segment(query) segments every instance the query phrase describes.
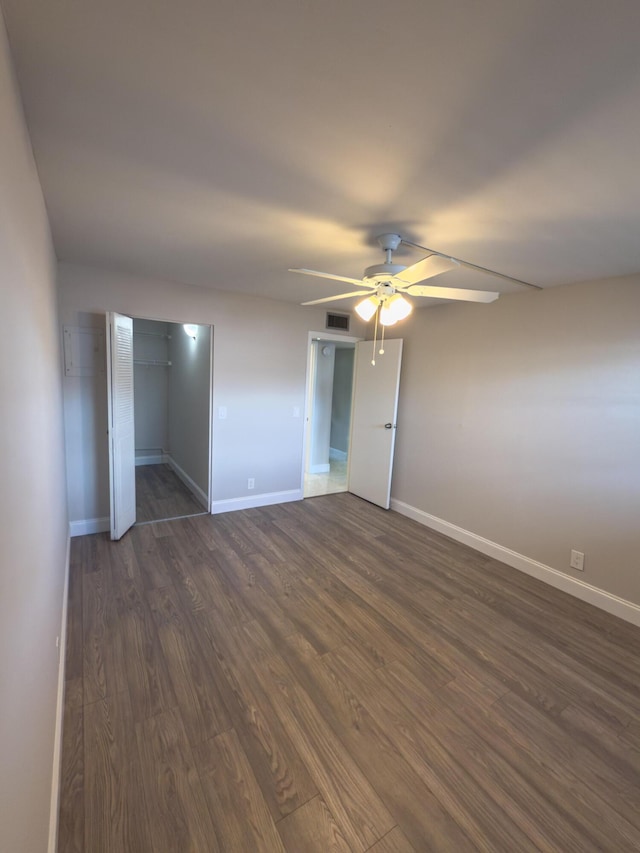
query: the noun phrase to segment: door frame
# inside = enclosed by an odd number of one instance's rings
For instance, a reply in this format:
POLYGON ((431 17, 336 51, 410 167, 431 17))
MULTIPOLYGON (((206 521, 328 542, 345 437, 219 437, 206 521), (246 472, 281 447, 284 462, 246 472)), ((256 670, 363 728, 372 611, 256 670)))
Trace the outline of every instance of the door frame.
MULTIPOLYGON (((209 419, 208 438, 209 459, 208 466, 208 487, 207 512, 212 515, 213 509, 213 445, 214 437, 213 432, 214 428, 213 419, 214 412, 213 399, 214 377, 214 346, 215 326, 211 323, 195 322, 189 319, 143 316, 136 312, 117 312, 129 317, 133 320, 145 320, 182 326, 191 323, 200 326, 208 326, 210 330, 209 369, 210 376, 209 389, 209 400, 208 415, 209 419)), ((134 383, 134 406, 135 404, 135 381, 134 383)))
MULTIPOLYGON (((313 404, 312 400, 313 382, 313 377, 312 373, 314 365, 313 358, 313 343, 319 341, 336 342, 357 343, 366 339, 362 336, 356 336, 317 331, 308 331, 306 375, 304 415, 304 425, 300 487, 301 493, 304 499, 304 482, 310 438, 311 419, 313 404)), ((353 395, 352 393, 351 410, 351 419, 353 416, 353 395)))

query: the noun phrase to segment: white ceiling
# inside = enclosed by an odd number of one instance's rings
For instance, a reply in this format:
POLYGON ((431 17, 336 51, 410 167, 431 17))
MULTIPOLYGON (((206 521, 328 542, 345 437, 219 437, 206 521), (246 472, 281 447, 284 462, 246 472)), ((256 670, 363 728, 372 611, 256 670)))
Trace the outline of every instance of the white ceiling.
MULTIPOLYGON (((435 0, 173 0, 1 0, 58 258, 212 287, 299 301, 338 293, 351 287, 286 272, 288 267, 310 267, 359 278, 365 266, 384 260, 373 238, 389 229, 421 244, 544 286, 640 272, 640 4, 635 0, 435 0)), ((512 290, 518 288, 475 274, 449 273, 446 284, 512 290)), ((402 262, 411 264, 422 255, 405 250, 402 262)))

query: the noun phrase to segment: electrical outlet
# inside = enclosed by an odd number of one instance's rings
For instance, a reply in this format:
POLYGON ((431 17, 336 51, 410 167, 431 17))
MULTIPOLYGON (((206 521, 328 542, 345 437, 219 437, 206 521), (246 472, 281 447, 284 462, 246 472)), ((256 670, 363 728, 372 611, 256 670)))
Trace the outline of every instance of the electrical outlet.
POLYGON ((298 406, 294 406, 293 409, 293 417, 295 418, 299 418, 301 413, 300 411, 300 407, 298 406))
POLYGON ((576 550, 571 550, 570 567, 579 571, 584 571, 584 553, 580 552, 576 550))
POLYGON ((253 478, 248 478, 248 483, 247 488, 250 490, 255 488, 255 479, 253 478))
POLYGON ((228 418, 227 417, 227 407, 225 406, 220 406, 218 410, 218 416, 220 420, 228 418))

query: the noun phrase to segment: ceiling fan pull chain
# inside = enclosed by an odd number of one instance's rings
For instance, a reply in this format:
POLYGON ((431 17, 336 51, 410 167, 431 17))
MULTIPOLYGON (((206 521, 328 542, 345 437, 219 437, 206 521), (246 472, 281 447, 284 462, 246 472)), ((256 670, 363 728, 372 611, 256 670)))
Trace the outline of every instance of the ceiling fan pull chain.
POLYGON ((380 347, 379 353, 380 355, 384 354, 384 343, 385 327, 386 326, 382 325, 382 329, 380 347))
POLYGON ((376 351, 376 347, 378 324, 378 319, 380 310, 380 306, 378 306, 375 316, 374 332, 373 345, 373 357, 371 363, 374 367, 376 363, 375 357, 376 351))

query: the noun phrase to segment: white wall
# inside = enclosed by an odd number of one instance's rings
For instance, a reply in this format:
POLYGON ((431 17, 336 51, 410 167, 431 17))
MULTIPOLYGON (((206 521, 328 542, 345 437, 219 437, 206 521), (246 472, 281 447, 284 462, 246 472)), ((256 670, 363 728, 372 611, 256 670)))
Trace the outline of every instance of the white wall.
POLYGON ((211 330, 209 326, 198 325, 196 339, 188 337, 181 325, 171 324, 170 358, 172 362, 169 377, 169 446, 172 459, 196 484, 207 495, 209 486, 209 417, 211 374, 211 359, 210 355, 211 330))
POLYGON ((331 421, 331 433, 330 440, 331 448, 347 454, 349 443, 352 400, 353 378, 355 346, 348 348, 336 348, 333 382, 331 421))
POLYGON ((492 305, 443 306, 417 312, 399 329, 405 341, 392 498, 624 599, 640 603, 640 277, 556 287, 540 292, 506 295, 492 305), (571 548, 586 553, 584 574, 568 567, 571 548))
POLYGON ((0 850, 15 853, 42 853, 46 850, 49 828, 59 666, 56 638, 61 632, 68 535, 66 512, 62 430, 60 332, 56 314, 55 265, 46 213, 12 68, 3 21, 0 15, 0 283, 4 328, 0 340, 0 456, 2 463, 0 491, 0 850))
POLYGON ((335 344, 314 340, 312 362, 314 366, 313 380, 309 459, 307 469, 309 473, 324 473, 330 470, 330 443, 333 385, 333 381, 335 358, 335 344))
POLYGON ((165 362, 170 360, 169 346, 168 334, 168 324, 144 319, 134 319, 134 399, 135 445, 136 459, 147 457, 158 456, 169 446, 169 418, 168 411, 169 389, 169 374, 170 368, 158 365, 135 363, 156 361, 165 362))
MULTIPOLYGON (((112 310, 138 317, 151 317, 176 322, 195 322, 214 326, 214 355, 213 498, 219 508, 227 506, 226 502, 251 498, 283 492, 292 493, 300 490, 303 435, 303 417, 293 417, 294 408, 304 411, 308 331, 324 327, 326 312, 321 308, 303 308, 294 304, 143 278, 62 263, 58 268, 61 313, 66 324, 103 326, 103 312, 112 310), (247 490, 247 478, 255 477, 255 490, 247 490), (219 419, 219 407, 226 407, 227 419, 219 419)), ((70 516, 74 519, 106 518, 109 514, 107 444, 105 430, 79 429, 78 423, 106 422, 104 378, 82 384, 64 379, 65 407, 68 430, 67 448, 70 516)), ((363 326, 354 320, 355 334, 360 334, 363 326)))

